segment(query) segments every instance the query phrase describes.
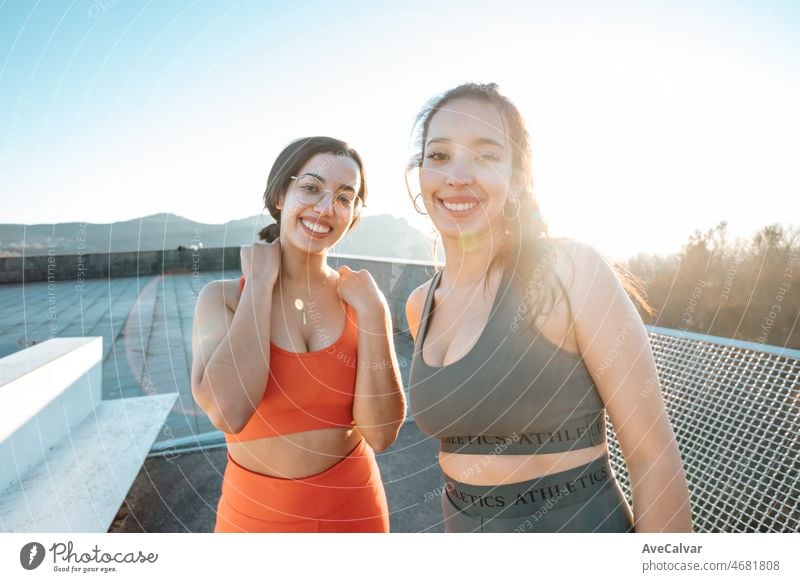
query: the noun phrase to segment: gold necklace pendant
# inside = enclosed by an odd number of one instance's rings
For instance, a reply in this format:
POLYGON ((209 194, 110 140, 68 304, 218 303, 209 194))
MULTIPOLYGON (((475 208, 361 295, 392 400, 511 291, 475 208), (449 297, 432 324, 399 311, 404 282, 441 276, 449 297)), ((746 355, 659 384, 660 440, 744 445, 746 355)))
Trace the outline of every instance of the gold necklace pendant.
POLYGON ((296 309, 302 312, 302 320, 303 326, 307 324, 306 310, 302 299, 297 298, 294 303, 296 309))

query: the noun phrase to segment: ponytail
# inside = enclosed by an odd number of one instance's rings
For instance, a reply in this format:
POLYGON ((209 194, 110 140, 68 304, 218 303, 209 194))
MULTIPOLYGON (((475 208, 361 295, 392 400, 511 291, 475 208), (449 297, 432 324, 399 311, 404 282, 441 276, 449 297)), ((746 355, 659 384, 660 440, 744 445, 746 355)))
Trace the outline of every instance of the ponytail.
POLYGON ((278 215, 277 222, 269 225, 264 228, 258 233, 259 239, 266 241, 267 243, 271 243, 279 238, 280 230, 280 215, 278 215))

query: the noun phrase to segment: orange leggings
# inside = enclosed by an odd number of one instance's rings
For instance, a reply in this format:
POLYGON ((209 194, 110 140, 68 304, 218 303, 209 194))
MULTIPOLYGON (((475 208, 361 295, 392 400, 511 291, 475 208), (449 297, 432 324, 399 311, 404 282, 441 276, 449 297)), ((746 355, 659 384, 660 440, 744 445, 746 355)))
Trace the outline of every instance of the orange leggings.
POLYGON ((236 463, 229 454, 222 484, 222 493, 218 506, 215 533, 246 532, 389 532, 388 506, 379 470, 373 450, 362 439, 349 455, 322 473, 299 479, 284 479, 253 472, 236 463))

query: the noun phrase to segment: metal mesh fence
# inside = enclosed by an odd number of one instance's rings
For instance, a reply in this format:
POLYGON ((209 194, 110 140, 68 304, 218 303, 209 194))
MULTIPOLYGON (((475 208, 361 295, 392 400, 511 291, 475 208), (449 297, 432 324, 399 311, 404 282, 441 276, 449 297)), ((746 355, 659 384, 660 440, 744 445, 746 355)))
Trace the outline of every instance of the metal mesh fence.
MULTIPOLYGON (((797 532, 800 528, 800 352, 756 344, 653 327, 649 331, 661 389, 681 454, 690 490, 694 530, 698 532, 797 532)), ((629 477, 612 427, 609 422, 609 442, 614 470, 629 501, 632 497, 629 477)))

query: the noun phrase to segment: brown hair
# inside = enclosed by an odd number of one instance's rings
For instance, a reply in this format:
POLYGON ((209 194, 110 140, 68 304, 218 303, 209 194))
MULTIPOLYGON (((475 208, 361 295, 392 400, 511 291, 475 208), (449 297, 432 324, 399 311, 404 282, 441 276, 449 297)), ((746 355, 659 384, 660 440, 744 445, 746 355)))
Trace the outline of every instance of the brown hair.
MULTIPOLYGON (((265 207, 276 222, 262 229, 259 233, 259 238, 270 243, 279 237, 280 229, 280 210, 276 207, 284 198, 288 190, 291 179, 310 158, 317 154, 324 153, 334 154, 338 157, 347 157, 354 160, 358 166, 361 185, 357 195, 361 200, 362 204, 366 204, 367 192, 367 185, 362 160, 359 154, 345 142, 334 138, 323 136, 316 136, 297 139, 286 146, 276 159, 269 173, 267 184, 263 197, 265 207)), ((358 214, 350 224, 349 229, 354 227, 361 218, 358 214)))
MULTIPOLYGON (((553 258, 553 240, 549 235, 547 223, 541 217, 538 204, 533 194, 532 158, 529 134, 522 116, 511 100, 501 94, 496 83, 481 84, 465 83, 432 98, 416 116, 416 152, 409 161, 406 170, 406 183, 409 195, 413 197, 408 179, 409 172, 421 167, 424 157, 429 125, 434 114, 452 101, 464 99, 487 103, 499 111, 504 127, 504 131, 512 150, 512 170, 511 183, 517 192, 518 208, 510 203, 503 211, 507 224, 510 233, 490 263, 488 271, 499 265, 513 268, 513 279, 525 296, 535 290, 535 297, 526 312, 530 315, 529 323, 544 310, 544 298, 549 295, 553 306, 558 295, 554 283, 561 287, 561 294, 566 298, 566 290, 549 263, 553 258), (539 288, 546 292, 539 293, 539 288)), ((624 288, 652 316, 653 310, 643 297, 641 282, 632 274, 604 256, 605 260, 612 266, 624 288)))

